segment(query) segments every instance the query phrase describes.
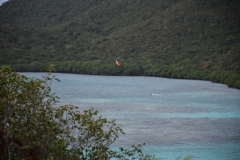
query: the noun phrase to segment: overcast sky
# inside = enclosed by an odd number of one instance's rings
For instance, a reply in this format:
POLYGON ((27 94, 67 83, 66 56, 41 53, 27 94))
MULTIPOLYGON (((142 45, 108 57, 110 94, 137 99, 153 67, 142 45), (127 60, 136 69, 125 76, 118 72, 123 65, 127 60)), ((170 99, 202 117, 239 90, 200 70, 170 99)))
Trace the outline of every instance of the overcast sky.
POLYGON ((6 0, 0 0, 0 5, 2 5, 2 3, 8 1, 6 0))

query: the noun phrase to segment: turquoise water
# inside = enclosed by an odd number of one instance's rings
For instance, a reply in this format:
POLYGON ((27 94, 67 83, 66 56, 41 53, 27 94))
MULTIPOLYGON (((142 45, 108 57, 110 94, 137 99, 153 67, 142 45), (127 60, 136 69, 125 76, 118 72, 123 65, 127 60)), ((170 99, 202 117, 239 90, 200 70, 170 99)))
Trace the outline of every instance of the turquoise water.
MULTIPOLYGON (((53 91, 61 98, 59 105, 66 104, 73 104, 79 106, 81 110, 93 107, 100 111, 100 114, 110 119, 114 118, 122 127, 126 133, 126 135, 121 136, 114 146, 127 146, 133 143, 141 143, 146 142, 144 149, 146 153, 153 154, 159 159, 174 160, 179 157, 190 155, 193 159, 200 160, 240 160, 240 90, 229 88, 225 85, 221 84, 212 83, 208 81, 190 80, 171 79, 152 77, 106 76, 79 75, 75 74, 62 74, 54 73, 62 82, 54 82, 52 86, 53 91)), ((41 73, 22 73, 32 77, 40 77, 41 73)))

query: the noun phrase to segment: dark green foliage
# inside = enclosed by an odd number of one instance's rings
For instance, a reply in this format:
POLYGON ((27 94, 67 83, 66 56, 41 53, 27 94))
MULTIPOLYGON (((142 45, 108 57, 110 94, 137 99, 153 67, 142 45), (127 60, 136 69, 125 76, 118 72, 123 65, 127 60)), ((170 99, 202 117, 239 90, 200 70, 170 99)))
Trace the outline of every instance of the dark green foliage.
MULTIPOLYGON (((50 74, 41 77, 43 79, 31 78, 19 74, 11 68, 7 66, 0 66, 0 159, 27 160, 25 159, 42 160, 48 160, 52 159, 65 160, 108 160, 112 158, 121 160, 136 159, 152 160, 155 157, 142 153, 141 147, 144 145, 133 145, 128 148, 119 148, 119 151, 113 151, 110 147, 119 137, 120 135, 125 134, 122 129, 121 126, 116 123, 116 120, 108 120, 99 115, 98 111, 91 108, 86 110, 80 111, 80 108, 72 105, 56 106, 59 98, 53 93, 52 94, 50 85, 53 80, 59 80, 50 74)), ((45 71, 49 71, 53 70, 53 64, 49 67, 44 69, 45 71)))
POLYGON ((184 78, 212 80, 215 82, 226 83, 230 86, 238 86, 236 78, 239 74, 240 66, 240 30, 239 32, 240 21, 239 17, 240 13, 239 7, 240 1, 236 0, 227 1, 219 0, 212 0, 208 1, 200 0, 196 1, 188 0, 161 0, 157 1, 149 0, 143 1, 129 0, 121 0, 117 1, 105 0, 94 1, 72 0, 67 1, 61 0, 56 1, 48 0, 37 0, 33 1, 17 0, 12 0, 3 4, 0 8, 0 65, 6 65, 4 64, 12 65, 20 71, 35 71, 42 66, 54 63, 58 72, 66 72, 90 74, 135 75, 161 76, 173 78, 184 78), (119 56, 124 58, 119 69, 114 65, 114 60, 119 56), (226 81, 226 78, 230 74, 224 74, 214 75, 219 71, 228 73, 232 72, 238 74, 226 81))

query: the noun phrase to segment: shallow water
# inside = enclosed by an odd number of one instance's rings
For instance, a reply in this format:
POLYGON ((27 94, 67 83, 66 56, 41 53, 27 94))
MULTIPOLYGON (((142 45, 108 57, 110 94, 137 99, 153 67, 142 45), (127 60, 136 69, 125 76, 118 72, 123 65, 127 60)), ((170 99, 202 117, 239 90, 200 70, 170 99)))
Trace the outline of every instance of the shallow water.
MULTIPOLYGON (((226 85, 214 83, 208 81, 190 80, 171 79, 152 77, 106 76, 100 76, 54 73, 61 81, 60 83, 54 82, 51 89, 61 98, 59 105, 66 104, 73 104, 78 106, 82 109, 93 107, 101 112, 99 113, 110 119, 113 118, 120 124, 126 133, 126 135, 120 137, 113 147, 118 146, 126 146, 135 143, 141 143, 146 142, 144 149, 146 153, 153 154, 159 159, 174 160, 180 156, 185 156, 189 155, 198 160, 240 160, 240 90, 229 88, 226 85)), ((28 76, 40 77, 41 73, 21 73, 28 76)))

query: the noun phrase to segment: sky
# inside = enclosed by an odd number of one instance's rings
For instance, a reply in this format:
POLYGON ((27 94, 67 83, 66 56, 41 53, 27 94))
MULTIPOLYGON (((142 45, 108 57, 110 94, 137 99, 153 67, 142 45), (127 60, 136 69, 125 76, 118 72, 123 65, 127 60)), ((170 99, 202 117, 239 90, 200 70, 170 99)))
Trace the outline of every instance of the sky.
POLYGON ((2 3, 8 1, 6 0, 0 0, 0 5, 2 5, 2 3))

